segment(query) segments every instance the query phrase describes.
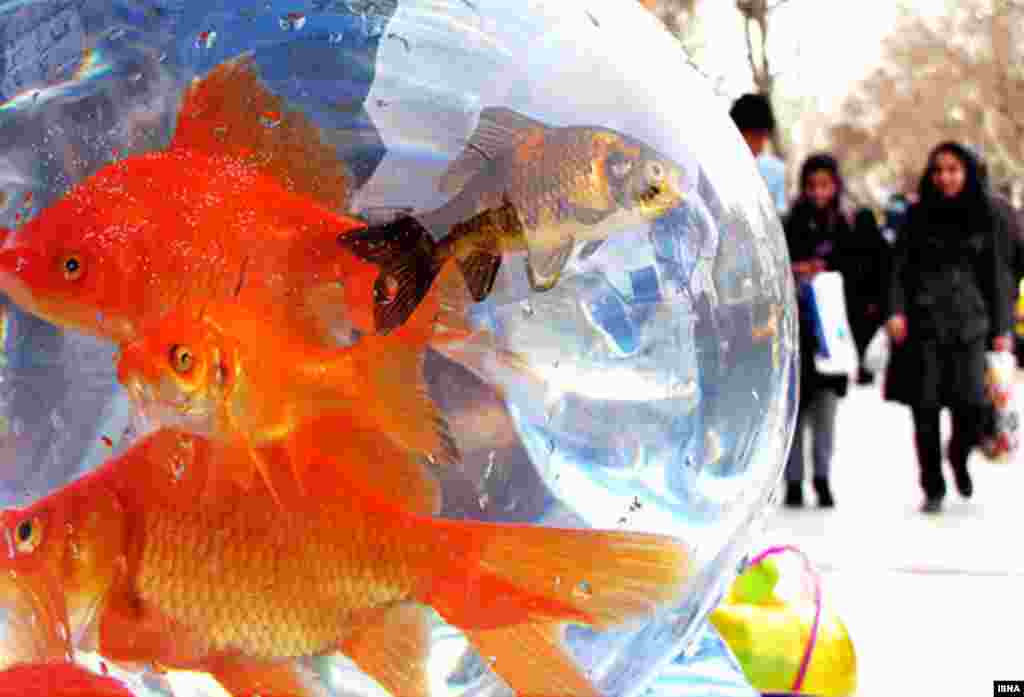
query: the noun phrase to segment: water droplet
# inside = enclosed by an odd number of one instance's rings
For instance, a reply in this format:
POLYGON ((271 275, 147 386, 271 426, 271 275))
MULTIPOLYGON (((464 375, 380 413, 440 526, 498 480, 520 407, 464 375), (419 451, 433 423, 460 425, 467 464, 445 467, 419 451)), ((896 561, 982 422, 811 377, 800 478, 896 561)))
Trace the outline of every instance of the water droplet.
POLYGON ((555 439, 549 439, 547 444, 548 448, 548 452, 549 454, 553 454, 556 448, 556 444, 554 440, 555 439))
POLYGON ((16 581, 18 579, 18 575, 16 570, 11 569, 10 571, 9 569, 9 578, 16 581))
POLYGON ((328 39, 329 43, 335 44, 342 43, 344 38, 344 34, 340 32, 333 32, 329 34, 328 39))
POLYGON ((100 669, 103 676, 109 675, 109 669, 106 663, 102 661, 100 663, 100 669))
POLYGON ((108 40, 114 41, 119 39, 125 36, 126 32, 123 28, 114 28, 108 35, 108 40))
POLYGON ((260 124, 267 128, 277 128, 282 122, 281 113, 274 111, 266 112, 260 116, 260 124))
POLYGON ((279 24, 282 30, 289 31, 297 31, 302 29, 306 22, 306 16, 300 12, 290 12, 283 16, 279 20, 279 24))
POLYGON ((485 492, 479 495, 478 502, 481 511, 485 510, 489 502, 489 494, 485 492))
POLYGON ((57 625, 57 631, 59 638, 63 641, 68 641, 68 632, 66 624, 63 622, 59 622, 57 625))
POLYGON ((554 579, 554 587, 556 588, 560 587, 561 583, 561 577, 557 575, 554 579))
POLYGON ((494 471, 495 466, 495 462, 496 452, 492 450, 488 455, 488 463, 483 474, 483 478, 485 481, 491 477, 494 471))
POLYGON ((586 581, 581 581, 573 588, 573 595, 584 600, 589 599, 594 595, 590 584, 586 581))
POLYGON ((531 302, 527 299, 521 302, 521 307, 524 317, 532 317, 534 314, 534 309, 531 302))
POLYGON ((158 58, 158 63, 162 63, 166 62, 167 58, 167 56, 166 52, 162 52, 158 58))
POLYGON ((141 73, 137 73, 133 75, 132 74, 131 79, 133 82, 137 82, 141 80, 142 78, 143 77, 141 73))

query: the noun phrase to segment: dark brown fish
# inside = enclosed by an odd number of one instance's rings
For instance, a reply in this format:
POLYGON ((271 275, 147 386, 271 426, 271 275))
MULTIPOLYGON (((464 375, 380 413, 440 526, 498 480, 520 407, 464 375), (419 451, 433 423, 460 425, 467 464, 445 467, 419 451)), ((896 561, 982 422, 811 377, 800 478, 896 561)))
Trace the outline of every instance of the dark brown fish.
POLYGON ((454 197, 439 209, 339 236, 340 243, 361 258, 381 268, 374 287, 375 319, 378 332, 388 332, 403 323, 426 293, 444 262, 455 257, 474 301, 480 302, 490 294, 505 252, 525 251, 528 276, 532 289, 545 292, 556 285, 577 241, 601 241, 617 231, 660 217, 682 201, 682 169, 644 143, 609 129, 580 126, 553 128, 506 108, 489 108, 482 111, 479 124, 461 156, 453 162, 440 181, 440 190, 454 197))

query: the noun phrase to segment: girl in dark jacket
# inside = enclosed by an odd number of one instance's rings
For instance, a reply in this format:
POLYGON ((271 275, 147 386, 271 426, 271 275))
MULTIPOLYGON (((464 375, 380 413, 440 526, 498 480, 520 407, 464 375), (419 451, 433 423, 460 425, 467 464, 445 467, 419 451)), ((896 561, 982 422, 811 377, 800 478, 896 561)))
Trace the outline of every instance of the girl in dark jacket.
POLYGON ((1008 232, 997 228, 1005 224, 993 211, 980 179, 976 160, 963 146, 948 141, 933 149, 920 184, 920 202, 911 208, 894 253, 890 286, 888 331, 895 345, 886 378, 886 398, 912 407, 921 486, 926 498, 922 511, 939 513, 945 493, 940 436, 940 409, 951 409, 953 432, 947 451, 958 492, 967 499, 974 489, 966 464, 971 450, 981 441, 988 413, 984 382, 986 348, 991 338, 994 350, 1009 350, 1007 290, 997 240, 1008 232))
MULTIPOLYGON (((791 507, 803 506, 804 450, 804 430, 811 429, 813 460, 813 484, 820 507, 833 507, 834 503, 829 480, 834 441, 834 430, 838 400, 847 393, 847 377, 819 374, 815 368, 814 355, 818 348, 805 289, 800 295, 800 351, 801 357, 800 398, 795 435, 785 470, 786 488, 784 504, 791 507)), ((850 222, 840 208, 843 185, 836 160, 828 154, 818 154, 808 158, 802 166, 800 178, 801 194, 794 204, 785 226, 793 272, 799 285, 809 282, 818 272, 837 270, 844 256, 843 247, 852 234, 850 222)))

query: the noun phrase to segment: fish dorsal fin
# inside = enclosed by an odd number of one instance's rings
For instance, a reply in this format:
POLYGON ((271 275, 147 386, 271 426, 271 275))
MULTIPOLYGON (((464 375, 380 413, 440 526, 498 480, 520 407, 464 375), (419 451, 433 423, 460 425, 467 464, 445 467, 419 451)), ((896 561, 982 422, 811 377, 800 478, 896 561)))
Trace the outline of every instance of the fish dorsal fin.
POLYGON ((439 189, 442 193, 455 194, 463 188, 469 180, 486 169, 488 165, 502 153, 512 148, 524 139, 530 132, 539 129, 548 129, 545 124, 505 107, 488 107, 481 112, 478 124, 459 157, 451 163, 439 181, 439 189))
POLYGON ((193 149, 214 154, 227 154, 244 157, 263 173, 274 178, 290 191, 308 195, 331 210, 346 210, 351 194, 351 175, 332 146, 322 140, 318 127, 301 111, 289 109, 282 98, 270 92, 258 77, 255 60, 250 53, 219 65, 203 78, 197 78, 185 91, 171 148, 193 149))

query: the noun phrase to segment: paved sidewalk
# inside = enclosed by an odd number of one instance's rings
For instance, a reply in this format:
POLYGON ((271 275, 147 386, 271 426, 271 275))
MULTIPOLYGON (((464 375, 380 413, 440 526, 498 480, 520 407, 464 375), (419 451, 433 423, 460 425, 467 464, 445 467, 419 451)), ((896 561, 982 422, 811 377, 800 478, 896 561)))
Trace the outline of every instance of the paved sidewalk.
MULTIPOLYGON (((976 454, 970 463, 976 491, 971 501, 960 500, 949 476, 945 513, 930 518, 917 512, 923 497, 918 486, 909 409, 882 402, 877 387, 854 387, 840 407, 832 482, 838 508, 828 512, 811 507, 797 512, 779 508, 767 519, 765 543, 788 542, 801 546, 824 572, 826 600, 832 603, 849 628, 857 650, 860 676, 858 697, 882 697, 905 694, 954 697, 991 696, 995 679, 1024 679, 1024 655, 1019 640, 1024 624, 1024 545, 1019 541, 1024 513, 1024 457, 1008 464, 993 464, 976 454)), ((807 499, 815 499, 808 485, 807 499)))

